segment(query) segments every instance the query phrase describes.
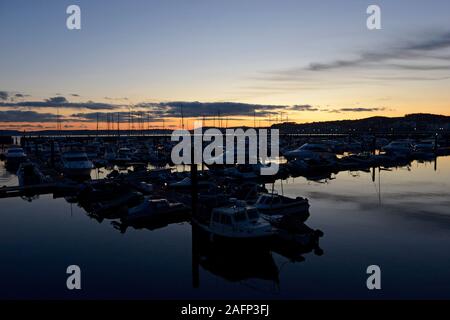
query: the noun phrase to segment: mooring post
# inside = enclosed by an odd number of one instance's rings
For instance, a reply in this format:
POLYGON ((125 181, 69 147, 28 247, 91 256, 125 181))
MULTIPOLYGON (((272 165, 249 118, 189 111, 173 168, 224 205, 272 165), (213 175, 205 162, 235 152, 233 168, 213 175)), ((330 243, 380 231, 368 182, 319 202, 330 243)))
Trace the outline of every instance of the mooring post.
POLYGON ((194 218, 197 217, 197 213, 198 191, 198 170, 197 165, 194 160, 194 145, 192 140, 191 147, 191 166, 190 170, 191 176, 191 195, 192 215, 194 218))
MULTIPOLYGON (((191 200, 192 218, 196 220, 198 219, 198 210, 197 206, 198 200, 198 175, 197 164, 194 157, 195 151, 194 142, 192 136, 191 147, 191 200)), ((199 287, 199 261, 198 242, 197 227, 194 222, 191 223, 192 237, 192 280, 194 289, 199 287)))

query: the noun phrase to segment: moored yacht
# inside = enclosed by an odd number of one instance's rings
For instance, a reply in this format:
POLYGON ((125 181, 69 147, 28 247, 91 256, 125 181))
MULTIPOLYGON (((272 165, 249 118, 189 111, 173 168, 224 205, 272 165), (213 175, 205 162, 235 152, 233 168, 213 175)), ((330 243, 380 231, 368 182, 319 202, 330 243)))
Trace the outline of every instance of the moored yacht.
POLYGON ((431 152, 435 151, 438 146, 439 148, 439 145, 436 146, 435 141, 430 139, 431 140, 423 140, 418 142, 414 144, 414 147, 415 151, 420 152, 431 152))
POLYGON ((16 147, 10 147, 12 148, 8 148, 5 155, 6 161, 9 164, 19 164, 25 160, 26 160, 27 156, 23 149, 24 148, 16 147))
POLYGON ((63 153, 62 157, 62 161, 63 169, 64 173, 69 176, 90 176, 91 171, 94 167, 92 162, 88 158, 85 152, 79 151, 68 151, 63 153))
POLYGON ((414 150, 412 143, 408 140, 395 140, 390 143, 381 149, 387 153, 393 154, 408 155, 414 150))
POLYGON ((272 236, 274 232, 270 223, 261 218, 256 208, 248 205, 242 201, 235 201, 235 203, 229 206, 214 208, 211 214, 210 220, 205 223, 201 223, 195 219, 192 220, 199 225, 203 229, 215 236, 230 239, 259 239, 272 236))
POLYGON ((283 215, 290 214, 298 216, 301 216, 306 219, 309 215, 309 204, 308 199, 299 197, 295 198, 295 199, 284 196, 277 194, 273 194, 265 193, 260 195, 254 205, 261 214, 266 215, 283 215))
POLYGON ((131 158, 132 153, 131 149, 124 147, 120 148, 119 149, 116 156, 116 157, 114 161, 119 165, 125 165, 131 162, 132 160, 132 156, 131 158))
POLYGON ((288 151, 284 153, 284 157, 288 159, 299 159, 303 160, 308 159, 321 160, 325 160, 336 159, 336 155, 331 150, 328 145, 319 143, 307 143, 294 150, 288 151))

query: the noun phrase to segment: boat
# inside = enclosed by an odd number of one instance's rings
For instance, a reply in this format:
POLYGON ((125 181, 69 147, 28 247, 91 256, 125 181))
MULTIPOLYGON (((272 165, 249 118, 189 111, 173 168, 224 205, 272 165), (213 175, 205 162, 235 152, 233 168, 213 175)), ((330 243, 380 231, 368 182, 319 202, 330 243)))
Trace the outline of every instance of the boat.
POLYGON ((7 164, 11 165, 12 164, 19 164, 27 159, 27 156, 23 148, 17 147, 11 147, 6 150, 5 157, 7 164))
POLYGON ((132 154, 131 149, 124 147, 120 148, 119 148, 116 156, 114 160, 115 163, 119 165, 126 165, 130 162, 132 161, 132 154))
MULTIPOLYGON (((168 184, 169 188, 179 190, 190 190, 192 186, 192 182, 190 177, 186 177, 182 179, 182 180, 168 184)), ((197 182, 197 188, 200 189, 209 189, 217 187, 214 183, 206 180, 201 180, 197 182)))
POLYGON ((289 160, 292 159, 296 159, 307 160, 311 159, 318 160, 335 160, 336 156, 327 144, 315 143, 307 143, 294 150, 285 152, 284 157, 289 160))
POLYGON ((107 145, 105 148, 104 155, 104 159, 110 162, 111 162, 115 161, 116 157, 116 154, 112 146, 111 145, 107 145))
POLYGON ((260 194, 257 200, 253 206, 258 210, 260 214, 265 215, 271 216, 276 215, 284 215, 289 214, 296 215, 305 219, 306 220, 309 216, 309 204, 308 199, 300 197, 295 198, 291 198, 274 193, 272 194, 264 193, 260 194))
POLYGON ((434 140, 423 140, 414 144, 414 150, 417 152, 434 152, 439 146, 438 144, 436 147, 436 144, 434 140))
POLYGON ((220 238, 231 239, 261 239, 270 237, 274 235, 274 231, 270 223, 266 221, 259 215, 258 211, 255 207, 249 206, 243 201, 231 199, 232 204, 228 206, 213 208, 209 221, 201 222, 193 217, 193 222, 199 225, 204 230, 208 232, 212 235, 220 238))
POLYGON ((411 154, 414 149, 413 145, 412 145, 411 141, 407 140, 395 140, 388 144, 381 148, 383 149, 381 150, 389 154, 397 154, 407 156, 411 154))
POLYGON ((177 203, 172 203, 165 199, 154 199, 146 197, 143 202, 136 206, 128 209, 128 215, 123 219, 128 222, 144 220, 151 219, 156 219, 169 216, 176 216, 186 214, 188 209, 184 204, 176 202, 177 203))
POLYGON ((94 167, 93 163, 89 160, 85 152, 81 151, 75 151, 74 150, 63 153, 62 158, 62 164, 64 173, 69 176, 90 176, 91 171, 94 167))

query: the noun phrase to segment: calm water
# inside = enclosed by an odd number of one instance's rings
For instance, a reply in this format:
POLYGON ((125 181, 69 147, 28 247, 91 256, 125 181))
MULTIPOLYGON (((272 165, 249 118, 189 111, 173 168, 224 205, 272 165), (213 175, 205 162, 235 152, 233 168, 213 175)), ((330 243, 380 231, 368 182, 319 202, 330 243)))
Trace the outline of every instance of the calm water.
MULTIPOLYGON (((314 182, 299 178, 278 181, 274 188, 288 196, 305 196, 310 199, 311 209, 307 225, 325 232, 319 243, 325 254, 305 253, 303 262, 295 262, 275 252, 251 252, 247 255, 217 252, 212 264, 199 264, 199 288, 193 288, 191 224, 179 223, 153 230, 128 228, 124 234, 114 228, 110 220, 98 221, 87 216, 84 210, 62 198, 54 199, 50 196, 41 196, 31 202, 18 198, 0 199, 0 298, 135 298, 156 299, 179 298, 247 298, 280 299, 325 298, 450 298, 450 157, 438 159, 436 171, 433 163, 414 163, 409 167, 377 172, 374 180, 370 172, 341 172, 328 181, 314 182), (80 265, 82 272, 82 291, 73 292, 66 290, 66 267, 72 264, 80 265), (366 290, 366 267, 372 264, 380 265, 382 273, 382 290, 375 292, 366 290)), ((0 185, 16 185, 18 179, 5 171, 0 162, 0 185)))

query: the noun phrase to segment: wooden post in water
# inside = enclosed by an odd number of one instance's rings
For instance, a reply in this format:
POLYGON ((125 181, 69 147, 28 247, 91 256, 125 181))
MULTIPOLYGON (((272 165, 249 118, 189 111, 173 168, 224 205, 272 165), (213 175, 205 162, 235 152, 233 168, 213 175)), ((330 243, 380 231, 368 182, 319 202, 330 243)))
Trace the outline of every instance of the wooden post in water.
MULTIPOLYGON (((197 165, 194 160, 195 151, 194 142, 194 138, 191 138, 191 166, 190 170, 191 176, 191 198, 192 218, 197 220, 198 216, 198 210, 197 206, 198 202, 198 176, 197 165)), ((194 288, 199 288, 199 258, 198 245, 197 232, 195 223, 192 223, 192 279, 194 288)))

